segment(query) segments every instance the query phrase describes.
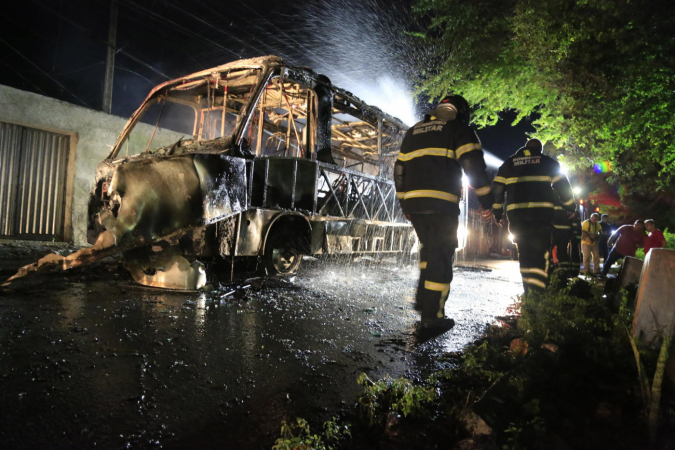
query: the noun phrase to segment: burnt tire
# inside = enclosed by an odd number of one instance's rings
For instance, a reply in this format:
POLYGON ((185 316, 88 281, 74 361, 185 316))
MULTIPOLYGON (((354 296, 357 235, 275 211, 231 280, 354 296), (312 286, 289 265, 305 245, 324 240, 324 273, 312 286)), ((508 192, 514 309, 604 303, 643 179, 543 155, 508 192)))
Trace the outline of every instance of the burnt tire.
POLYGON ((297 242, 297 236, 289 230, 277 231, 273 231, 266 243, 262 260, 268 274, 272 276, 277 275, 290 275, 296 273, 303 259, 303 254, 298 251, 299 246, 297 242))

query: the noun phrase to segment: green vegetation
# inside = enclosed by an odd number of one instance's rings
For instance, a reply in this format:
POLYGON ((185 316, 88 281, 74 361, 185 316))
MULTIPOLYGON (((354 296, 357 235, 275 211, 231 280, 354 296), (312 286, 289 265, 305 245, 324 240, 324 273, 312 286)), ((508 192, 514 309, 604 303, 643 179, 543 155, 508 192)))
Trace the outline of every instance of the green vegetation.
MULTIPOLYGON (((521 314, 514 326, 491 326, 484 339, 464 350, 455 368, 434 374, 426 383, 442 392, 437 402, 427 406, 433 410, 447 410, 449 414, 448 422, 462 424, 468 412, 476 413, 492 428, 494 441, 503 449, 544 448, 551 442, 563 443, 570 448, 633 448, 649 438, 656 439, 658 429, 672 429, 675 424, 675 398, 671 383, 663 380, 668 343, 666 339, 660 352, 626 336, 626 330, 632 319, 626 294, 617 305, 612 304, 599 284, 592 284, 577 278, 568 283, 554 277, 548 291, 538 296, 531 296, 521 303, 521 314), (651 396, 644 398, 638 395, 644 385, 649 386, 646 373, 653 373, 651 396), (639 358, 642 378, 636 377, 635 358, 639 358), (665 414, 659 414, 659 406, 664 400, 665 414)), ((379 401, 370 397, 369 402, 379 401)))
MULTIPOLYGON (((652 348, 626 333, 631 324, 633 307, 627 294, 616 300, 604 293, 601 284, 575 279, 569 282, 554 276, 551 285, 545 293, 528 297, 520 303, 520 313, 517 319, 490 326, 483 338, 459 353, 447 354, 444 358, 453 367, 434 374, 421 384, 403 378, 374 381, 362 374, 357 381, 365 387, 354 414, 354 439, 341 448, 367 448, 391 446, 392 440, 400 448, 422 447, 443 441, 450 449, 453 443, 473 435, 492 442, 502 449, 563 448, 642 448, 649 439, 664 448, 675 438, 675 388, 664 375, 669 343, 664 338, 662 348, 652 348)), ((299 423, 299 432, 291 430, 282 435, 290 445, 276 449, 299 449, 324 448, 321 440, 299 423), (312 447, 291 446, 296 442, 312 447)))
POLYGON ((281 435, 276 441, 271 450, 330 450, 335 449, 340 440, 347 437, 351 437, 350 424, 340 425, 337 418, 333 417, 332 419, 324 423, 324 431, 323 435, 312 434, 309 426, 306 420, 297 417, 295 424, 282 421, 281 426, 281 435))
POLYGON ((474 122, 480 126, 495 124, 501 112, 511 110, 518 112, 517 122, 528 116, 533 117, 537 137, 552 142, 569 165, 588 167, 597 162, 608 161, 612 164, 613 180, 624 185, 627 193, 665 191, 671 194, 675 191, 675 57, 675 27, 671 24, 675 11, 675 2, 668 0, 418 0, 414 10, 428 25, 423 33, 414 33, 412 39, 419 39, 424 49, 435 49, 433 66, 419 67, 425 78, 419 90, 434 99, 450 91, 462 94, 475 107, 474 122))
POLYGON ((668 358, 668 354, 670 341, 668 335, 664 335, 651 388, 650 387, 646 372, 638 346, 639 344, 638 340, 633 338, 627 327, 628 337, 632 346, 636 362, 641 392, 645 413, 648 417, 650 441, 654 442, 657 434, 660 405, 661 393, 666 362, 668 358))
POLYGON ((374 382, 364 373, 358 377, 357 382, 365 387, 364 393, 359 400, 360 411, 362 415, 370 425, 381 424, 385 421, 390 413, 399 413, 406 417, 413 417, 425 414, 427 404, 438 397, 437 391, 432 387, 415 386, 408 380, 404 378, 394 379, 390 377, 374 382))

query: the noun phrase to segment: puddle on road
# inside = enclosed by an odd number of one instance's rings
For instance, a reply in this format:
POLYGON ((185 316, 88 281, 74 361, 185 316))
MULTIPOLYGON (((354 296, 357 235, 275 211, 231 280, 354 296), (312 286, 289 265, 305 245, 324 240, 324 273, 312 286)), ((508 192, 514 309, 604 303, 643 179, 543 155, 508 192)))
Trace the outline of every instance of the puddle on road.
POLYGON ((445 312, 455 319, 456 327, 441 337, 418 346, 411 335, 417 314, 411 309, 417 270, 365 261, 354 265, 324 264, 309 261, 296 278, 251 279, 246 290, 228 285, 209 293, 184 294, 130 287, 131 279, 112 262, 95 265, 90 272, 80 270, 37 278, 0 297, 0 345, 3 363, 0 369, 0 399, 8 421, 0 437, 11 446, 37 447, 45 445, 114 447, 163 445, 221 447, 223 440, 240 448, 271 445, 281 420, 296 417, 325 418, 351 407, 360 391, 355 381, 359 373, 367 372, 371 378, 406 375, 418 379, 449 363, 439 356, 459 349, 476 338, 495 317, 503 314, 522 289, 514 264, 493 271, 457 270, 445 312))

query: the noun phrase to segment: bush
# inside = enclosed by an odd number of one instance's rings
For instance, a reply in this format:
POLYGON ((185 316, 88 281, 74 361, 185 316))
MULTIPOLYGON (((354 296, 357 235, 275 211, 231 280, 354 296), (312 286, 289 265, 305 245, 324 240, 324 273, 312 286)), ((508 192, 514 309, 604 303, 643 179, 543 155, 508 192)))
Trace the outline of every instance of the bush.
POLYGON ((351 437, 350 424, 340 425, 337 418, 333 417, 332 419, 324 423, 324 435, 312 434, 307 421, 301 418, 296 419, 297 424, 289 423, 282 421, 281 426, 281 435, 276 441, 271 450, 332 450, 343 437, 351 437))
POLYGON ((580 278, 576 278, 566 287, 560 290, 549 289, 541 294, 528 296, 522 305, 522 314, 518 321, 518 328, 531 345, 538 346, 547 341, 553 341, 559 343, 589 339, 593 336, 609 331, 611 320, 611 314, 607 306, 607 300, 602 296, 601 287, 596 284, 592 284, 580 278))
POLYGON ((399 413, 406 417, 415 417, 426 411, 426 405, 438 397, 437 391, 432 387, 415 386, 405 378, 392 379, 389 375, 382 380, 374 382, 363 372, 356 381, 365 387, 365 391, 358 401, 361 412, 370 425, 382 424, 391 412, 399 413))

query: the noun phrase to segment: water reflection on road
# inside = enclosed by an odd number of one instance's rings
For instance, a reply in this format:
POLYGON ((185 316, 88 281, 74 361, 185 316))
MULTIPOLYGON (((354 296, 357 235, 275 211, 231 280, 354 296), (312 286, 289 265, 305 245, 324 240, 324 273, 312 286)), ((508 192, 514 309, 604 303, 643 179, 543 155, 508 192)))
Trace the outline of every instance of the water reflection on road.
POLYGON ((404 375, 421 378, 447 363, 437 357, 459 349, 476 338, 495 317, 503 314, 522 289, 516 263, 508 261, 479 262, 491 266, 492 271, 458 269, 445 313, 456 320, 455 328, 441 337, 418 346, 410 332, 417 316, 411 308, 417 270, 365 262, 352 265, 308 263, 297 277, 289 279, 252 280, 250 289, 228 296, 229 289, 210 293, 188 294, 144 289, 133 285, 125 273, 88 278, 86 271, 32 279, 0 297, 0 407, 4 413, 0 437, 8 447, 27 448, 48 447, 101 448, 161 446, 176 447, 227 448, 270 448, 282 419, 296 417, 323 418, 351 407, 360 391, 354 380, 363 371, 374 377, 404 375))

